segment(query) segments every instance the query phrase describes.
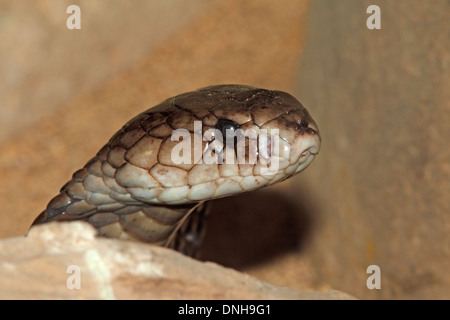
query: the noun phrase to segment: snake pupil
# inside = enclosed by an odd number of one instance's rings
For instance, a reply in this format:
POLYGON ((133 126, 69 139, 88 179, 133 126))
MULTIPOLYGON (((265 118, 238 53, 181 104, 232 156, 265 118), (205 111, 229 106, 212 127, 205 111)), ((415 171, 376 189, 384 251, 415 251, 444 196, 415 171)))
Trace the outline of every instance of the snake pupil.
POLYGON ((227 119, 219 119, 215 126, 215 128, 221 132, 222 136, 222 143, 224 139, 225 141, 225 145, 236 145, 236 141, 238 138, 236 134, 236 131, 240 128, 239 124, 231 120, 227 119))

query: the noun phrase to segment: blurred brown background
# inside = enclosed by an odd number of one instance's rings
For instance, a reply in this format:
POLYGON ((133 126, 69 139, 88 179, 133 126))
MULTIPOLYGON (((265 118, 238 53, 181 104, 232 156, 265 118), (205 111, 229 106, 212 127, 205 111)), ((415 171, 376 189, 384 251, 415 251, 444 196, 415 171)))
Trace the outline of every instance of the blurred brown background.
POLYGON ((396 2, 353 0, 274 1, 252 0, 137 1, 131 2, 54 1, 24 2, 0 0, 0 234, 2 238, 24 235, 34 218, 76 170, 95 154, 117 129, 136 114, 173 95, 212 84, 237 83, 288 91, 304 103, 318 123, 323 137, 323 149, 310 168, 296 177, 266 190, 215 202, 203 258, 242 270, 270 283, 306 290, 336 288, 362 298, 450 298, 450 238, 450 153, 448 149, 450 93, 449 3, 444 1, 420 1, 396 2), (366 268, 373 263, 381 267, 382 290, 366 289, 366 268), (382 30, 368 30, 366 9, 371 3, 381 6, 382 30), (81 7, 82 30, 68 30, 66 9, 72 3, 81 7))

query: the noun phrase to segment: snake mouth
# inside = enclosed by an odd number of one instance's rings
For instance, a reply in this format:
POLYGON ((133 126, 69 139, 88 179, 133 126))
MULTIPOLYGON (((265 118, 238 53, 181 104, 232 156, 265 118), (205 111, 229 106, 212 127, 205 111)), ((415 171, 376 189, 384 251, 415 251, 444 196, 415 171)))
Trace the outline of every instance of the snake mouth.
POLYGON ((302 134, 295 142, 293 146, 293 150, 299 150, 299 153, 294 152, 291 156, 291 164, 295 164, 297 166, 294 172, 294 174, 299 172, 305 169, 313 161, 315 157, 320 151, 321 141, 320 136, 317 129, 312 126, 308 126, 308 128, 304 129, 306 134, 302 134))
POLYGON ((314 155, 314 156, 318 154, 320 150, 320 141, 319 144, 314 145, 308 148, 302 152, 302 155, 306 153, 308 153, 314 155))
POLYGON ((309 164, 314 160, 314 159, 318 152, 314 153, 310 152, 311 151, 305 150, 301 155, 297 163, 298 165, 293 174, 300 172, 310 165, 309 164))

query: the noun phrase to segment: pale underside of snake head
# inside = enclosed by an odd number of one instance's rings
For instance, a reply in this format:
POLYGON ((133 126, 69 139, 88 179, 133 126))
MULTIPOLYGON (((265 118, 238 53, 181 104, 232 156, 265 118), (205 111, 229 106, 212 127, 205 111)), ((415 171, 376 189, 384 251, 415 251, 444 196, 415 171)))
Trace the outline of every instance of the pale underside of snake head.
POLYGON ((60 194, 51 200, 46 209, 35 221, 33 225, 51 221, 84 220, 94 225, 102 236, 135 240, 174 247, 180 250, 180 237, 188 235, 198 237, 201 218, 197 217, 194 223, 187 220, 194 213, 204 212, 204 201, 262 188, 283 180, 305 169, 319 152, 320 137, 317 125, 304 107, 292 96, 282 91, 274 91, 239 85, 217 85, 175 96, 140 114, 123 126, 97 154, 62 187, 60 194))

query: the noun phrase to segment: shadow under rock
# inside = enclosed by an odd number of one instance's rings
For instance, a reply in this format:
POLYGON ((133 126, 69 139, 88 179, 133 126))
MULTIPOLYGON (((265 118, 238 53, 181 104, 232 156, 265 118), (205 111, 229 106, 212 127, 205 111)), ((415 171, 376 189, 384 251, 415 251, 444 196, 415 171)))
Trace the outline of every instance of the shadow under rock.
POLYGON ((216 262, 224 266, 239 269, 247 267, 271 260, 284 253, 294 250, 302 250, 307 242, 312 229, 312 213, 307 211, 307 206, 299 199, 294 203, 280 193, 263 190, 228 198, 219 199, 212 201, 210 214, 207 221, 207 229, 199 256, 199 260, 216 262))

